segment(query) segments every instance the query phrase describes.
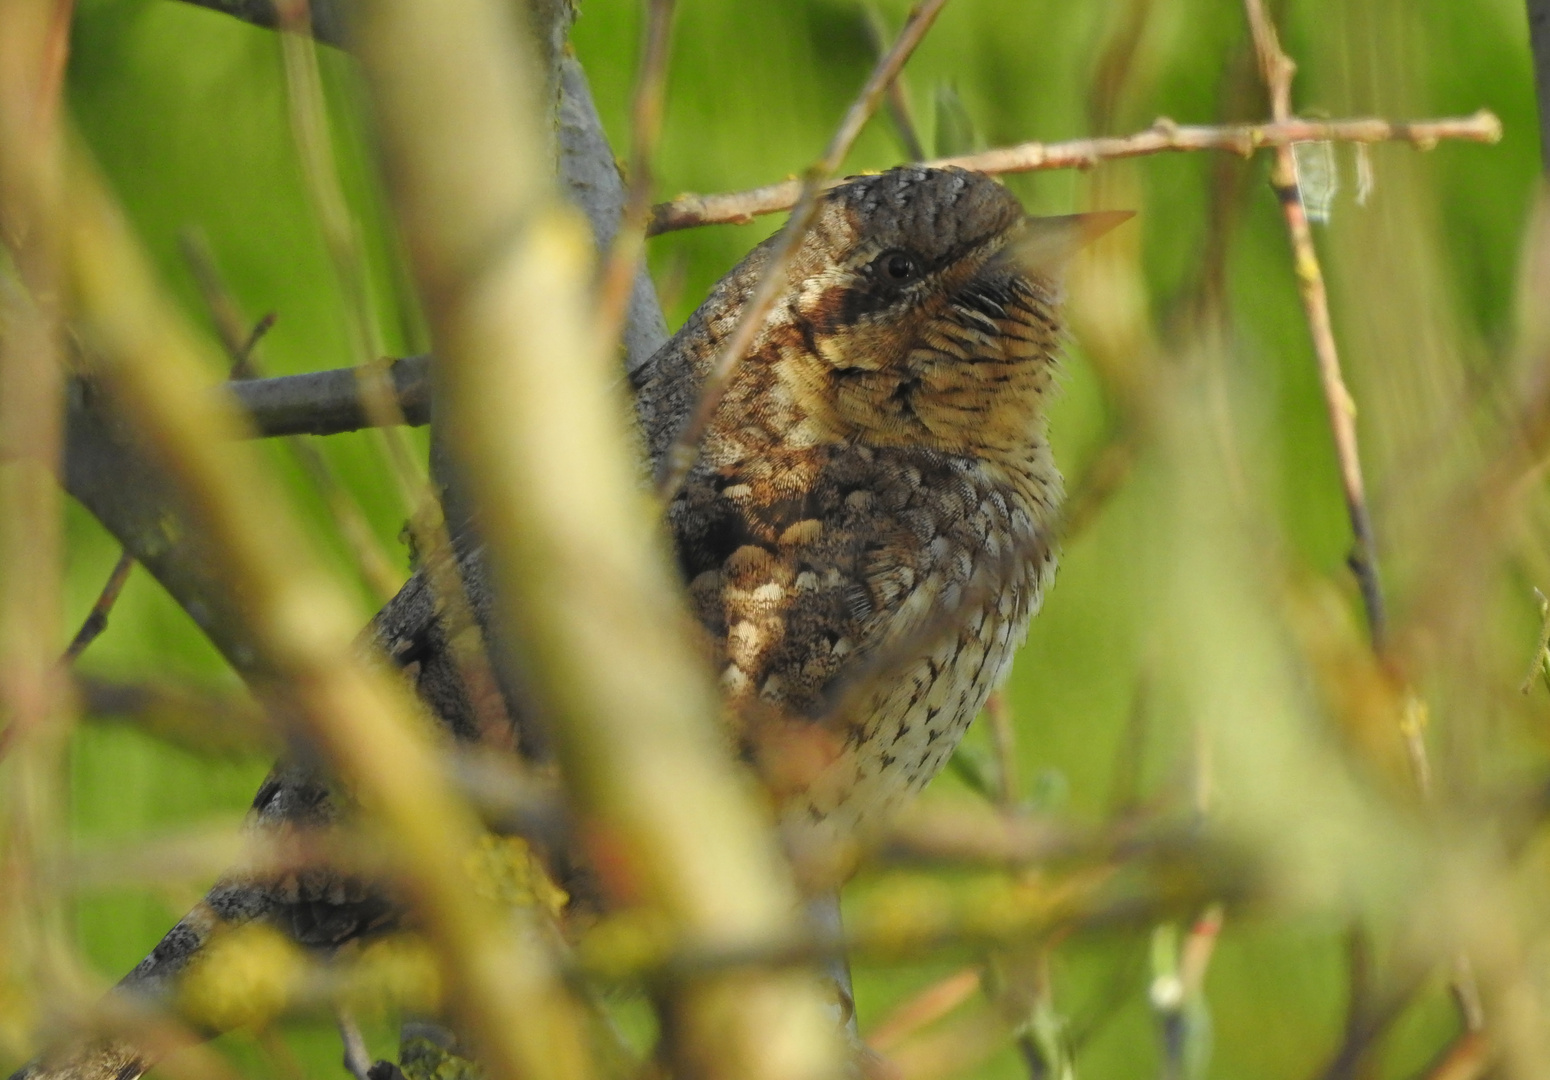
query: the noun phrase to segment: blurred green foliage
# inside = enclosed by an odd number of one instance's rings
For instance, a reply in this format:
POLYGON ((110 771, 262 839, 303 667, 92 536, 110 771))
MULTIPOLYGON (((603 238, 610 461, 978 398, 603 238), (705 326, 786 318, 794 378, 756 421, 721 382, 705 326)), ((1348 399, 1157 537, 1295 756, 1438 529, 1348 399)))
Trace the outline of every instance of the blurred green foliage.
MULTIPOLYGON (((1539 166, 1522 0, 1291 0, 1278 6, 1286 49, 1301 62, 1294 98, 1302 114, 1421 116, 1495 110, 1506 126, 1498 147, 1375 148, 1375 187, 1365 207, 1355 203, 1354 156, 1339 150, 1344 186, 1320 239, 1353 390, 1361 404, 1371 486, 1386 553, 1426 532, 1407 512, 1406 470, 1440 408, 1499 376, 1511 359, 1518 252, 1539 166), (1421 363, 1429 352, 1448 352, 1451 366, 1421 363)), ((350 364, 344 311, 291 141, 277 37, 171 0, 81 0, 72 45, 68 95, 75 120, 192 319, 209 324, 177 244, 180 229, 200 228, 248 315, 279 314, 260 354, 272 374, 350 364)), ((1032 212, 1065 213, 1118 191, 1137 209, 1150 314, 1162 343, 1183 339, 1214 219, 1232 219, 1222 273, 1233 339, 1225 361, 1252 414, 1238 417, 1294 567, 1336 581, 1352 613, 1358 609, 1343 566, 1349 538, 1326 423, 1278 211, 1262 163, 1180 154, 1075 173, 1009 179, 1032 212)), ((949 86, 988 145, 1141 129, 1159 114, 1194 123, 1264 115, 1238 0, 955 0, 907 69, 906 84, 925 146, 935 145, 939 94, 949 86), (1141 30, 1105 95, 1095 80, 1129 24, 1141 30)), ((1152 545, 1164 479, 1147 458, 1065 554, 1058 584, 1034 626, 1009 688, 1027 791, 1078 817, 1097 821, 1114 803, 1116 777, 1134 770, 1141 796, 1176 782, 1188 733, 1143 692, 1156 636, 1145 615, 1170 553, 1152 545)), ((861 5, 850 0, 681 0, 657 176, 660 195, 755 186, 796 172, 814 159, 873 60, 861 5)), ((1337 1042, 1345 1011, 1345 925, 1335 916, 1258 917, 1231 911, 1205 986, 1216 1038, 1209 1076, 1306 1077, 1337 1042)), ((243 809, 268 763, 200 760, 125 729, 85 725, 75 739, 72 776, 75 825, 83 840, 128 838, 243 809)), ((1073 938, 1054 953, 1053 999, 1078 1040, 1078 1075, 1095 1079, 1155 1074, 1159 1042, 1146 998, 1148 933, 1073 938)), ((401 285, 348 58, 322 50, 344 180, 368 241, 377 309, 387 347, 404 353, 426 347, 401 285)), ((211 684, 235 682, 189 620, 138 570, 83 669, 112 677, 155 672, 211 684)), ((196 895, 182 886, 94 895, 79 904, 80 941, 105 975, 116 978, 144 954, 196 895)), ((640 13, 636 0, 585 0, 573 37, 615 147, 625 146, 640 13)), ((649 251, 672 326, 778 219, 664 236, 649 251)), ((1118 418, 1077 341, 1052 423, 1057 455, 1068 475, 1080 475, 1118 418)), ((373 437, 349 434, 319 443, 391 551, 404 515, 373 437)), ((1406 1076, 1455 1030, 1444 983, 1437 979, 1395 1029, 1379 1075, 1406 1076)), ((68 521, 70 618, 83 615, 118 554, 112 540, 75 508, 68 521)), ((952 965, 936 963, 857 973, 862 1027, 952 965)), ((273 455, 346 578, 356 576, 320 501, 283 452, 273 455)), ((881 115, 862 136, 847 168, 876 170, 898 162, 901 144, 881 115)), ((333 1075, 338 1045, 319 1028, 289 1034, 309 1075, 333 1075)), ((1394 605, 1402 612, 1425 589, 1403 556, 1389 566, 1394 605)), ((1027 1074, 1010 1048, 974 1071, 989 1078, 1027 1074)), ((890 26, 903 21, 905 2, 878 4, 890 26)), ((1532 615, 1506 640, 1532 643, 1532 615)), ((360 587, 362 623, 373 606, 360 587)))

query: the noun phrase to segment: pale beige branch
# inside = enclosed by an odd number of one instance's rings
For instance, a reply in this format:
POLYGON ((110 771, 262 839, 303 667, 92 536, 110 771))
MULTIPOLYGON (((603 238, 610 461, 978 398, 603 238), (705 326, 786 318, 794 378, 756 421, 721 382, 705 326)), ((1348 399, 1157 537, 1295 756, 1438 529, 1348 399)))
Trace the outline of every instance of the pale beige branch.
MULTIPOLYGON (((629 879, 638 897, 664 912, 689 939, 709 949, 788 935, 798 922, 797 892, 742 776, 718 743, 716 692, 689 647, 690 637, 665 555, 652 544, 651 508, 636 486, 622 403, 609 397, 617 369, 592 326, 592 242, 584 222, 561 201, 547 170, 534 65, 509 6, 492 0, 433 3, 399 0, 363 8, 358 41, 396 212, 411 252, 447 394, 445 435, 471 490, 502 602, 496 614, 550 722, 567 784, 594 851, 610 856, 610 880, 629 879)), ((803 1080, 834 1075, 836 1042, 816 981, 800 972, 741 971, 688 980, 676 988, 671 1052, 676 1076, 749 1080, 803 1080)))
MULTIPOLYGON (((1185 126, 1164 117, 1145 130, 1126 136, 1088 138, 1053 143, 1031 142, 923 163, 929 167, 955 167, 992 174, 1091 168, 1103 162, 1169 152, 1222 151, 1247 156, 1261 149, 1280 148, 1307 141, 1364 143, 1399 142, 1427 151, 1443 141, 1496 142, 1502 137, 1501 121, 1486 109, 1471 116, 1407 122, 1370 118, 1323 121, 1289 117, 1266 123, 1218 126, 1185 126)), ((709 194, 685 194, 654 206, 647 232, 652 235, 710 224, 746 223, 756 216, 784 211, 795 205, 802 190, 802 181, 791 179, 744 191, 709 194)))

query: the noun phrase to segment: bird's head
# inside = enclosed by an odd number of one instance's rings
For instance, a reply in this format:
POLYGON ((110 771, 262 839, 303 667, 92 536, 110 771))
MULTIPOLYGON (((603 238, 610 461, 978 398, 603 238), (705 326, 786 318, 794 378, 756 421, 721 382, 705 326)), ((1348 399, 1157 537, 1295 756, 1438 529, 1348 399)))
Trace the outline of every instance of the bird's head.
POLYGON ((883 445, 927 446, 947 452, 993 457, 1020 453, 1043 434, 1043 416, 1062 335, 1058 314, 1061 269, 1077 248, 1131 216, 1127 213, 1097 213, 1054 218, 1030 218, 1009 192, 985 175, 959 170, 906 167, 849 181, 831 190, 790 268, 791 290, 784 312, 787 333, 775 363, 777 381, 830 437, 883 445))

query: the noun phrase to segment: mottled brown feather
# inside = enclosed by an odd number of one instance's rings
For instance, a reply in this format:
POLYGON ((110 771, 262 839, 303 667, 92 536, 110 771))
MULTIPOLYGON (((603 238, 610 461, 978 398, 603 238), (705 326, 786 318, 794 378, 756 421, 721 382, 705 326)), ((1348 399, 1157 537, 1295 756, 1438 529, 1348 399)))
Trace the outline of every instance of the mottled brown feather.
MULTIPOLYGON (((794 841, 842 838, 880 816, 934 776, 1007 668, 1055 570, 1053 527, 1063 488, 1046 439, 1045 418, 1060 340, 1055 282, 1017 263, 1018 241, 1039 226, 1000 185, 978 174, 913 167, 853 180, 831 191, 789 271, 786 293, 740 366, 704 437, 698 463, 668 510, 668 522, 696 613, 712 639, 730 720, 746 754, 758 763, 780 800, 785 827, 794 841)), ((722 281, 680 332, 639 374, 637 402, 645 442, 655 464, 669 445, 769 258, 763 245, 722 281)))

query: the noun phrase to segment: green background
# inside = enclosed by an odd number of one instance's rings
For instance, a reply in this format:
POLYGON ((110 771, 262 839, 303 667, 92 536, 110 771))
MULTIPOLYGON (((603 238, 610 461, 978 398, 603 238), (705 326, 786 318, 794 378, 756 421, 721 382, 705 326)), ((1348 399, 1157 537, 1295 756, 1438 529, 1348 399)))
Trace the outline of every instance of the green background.
MULTIPOLYGON (((1415 407, 1390 374, 1426 347, 1456 352, 1462 377, 1486 379, 1511 358, 1518 255, 1539 169, 1526 23, 1520 0, 1293 0, 1278 6, 1286 47, 1301 63, 1295 105, 1305 115, 1449 115, 1490 107, 1505 121, 1499 146, 1449 145, 1422 157, 1401 146, 1374 150, 1375 189, 1365 208, 1353 200, 1353 157, 1341 150, 1342 189, 1319 236, 1331 279, 1335 315, 1362 414, 1380 523, 1406 459, 1415 407)), ((177 244, 180 229, 202 228, 245 311, 279 315, 261 353, 271 374, 351 364, 344 311, 290 137, 279 43, 274 35, 168 0, 81 0, 68 75, 71 112, 165 276, 195 322, 209 323, 177 244)), ((954 0, 907 69, 906 86, 928 148, 936 138, 936 96, 951 87, 986 145, 1142 129, 1158 115, 1199 123, 1264 115, 1236 0, 954 0), (1127 19, 1144 27, 1111 108, 1094 106, 1095 69, 1127 19)), ((1084 209, 1095 181, 1121 183, 1136 209, 1150 316, 1161 342, 1173 340, 1204 258, 1213 214, 1234 216, 1225 274, 1234 372, 1255 401, 1262 483, 1294 565, 1335 582, 1355 611, 1343 564, 1349 540, 1328 434, 1277 205, 1264 182, 1264 160, 1246 166, 1239 204, 1214 205, 1212 178, 1222 159, 1201 153, 1008 181, 1033 212, 1084 209)), ((679 6, 657 178, 657 195, 750 187, 799 171, 817 156, 874 58, 856 5, 843 0, 684 0, 679 6)), ((1083 819, 1097 820, 1113 802, 1116 770, 1135 742, 1130 724, 1150 635, 1136 604, 1160 558, 1149 545, 1158 479, 1146 462, 1065 553, 1059 579, 1009 685, 1029 796, 1083 819)), ((1317 914, 1230 914, 1206 987, 1215 1033, 1209 1076, 1308 1077, 1338 1039, 1346 998, 1343 921, 1317 914)), ((72 745, 71 801, 81 843, 110 843, 211 819, 236 824, 268 762, 200 757, 124 727, 87 723, 72 745)), ((1131 1077, 1155 1072, 1159 1042, 1146 1000, 1148 936, 1144 932, 1073 938, 1054 955, 1054 1003, 1083 1037, 1076 1058, 1081 1077, 1131 1077)), ((237 683, 188 619, 138 570, 82 670, 123 679, 156 675, 230 689, 237 683)), ((344 182, 370 245, 381 334, 390 352, 423 349, 393 271, 349 60, 322 50, 344 182)), ((199 882, 115 891, 84 897, 77 922, 82 947, 105 976, 115 979, 139 959, 197 895, 199 882)), ((631 0, 584 0, 573 38, 615 147, 626 147, 639 11, 631 0)), ((778 218, 703 229, 652 240, 650 256, 672 327, 778 218)), ((1056 454, 1069 476, 1081 473, 1115 416, 1077 341, 1052 422, 1056 454)), ((373 437, 349 434, 318 442, 402 566, 402 510, 373 437)), ((1406 1076, 1452 1034, 1455 1022, 1440 981, 1404 1017, 1382 1055, 1382 1076, 1406 1076)), ((68 621, 83 617, 118 551, 83 510, 69 508, 68 621)), ((950 966, 865 969, 858 984, 863 1028, 904 995, 950 966)), ((359 581, 316 496, 281 450, 273 454, 344 580, 359 581)), ((1176 782, 1180 735, 1162 722, 1139 754, 1143 792, 1176 782)), ((337 1045, 327 1028, 298 1025, 287 1036, 309 1076, 339 1074, 337 1045)), ((846 170, 885 168, 904 152, 882 117, 864 131, 846 170)), ((973 1070, 988 1078, 1026 1075, 1011 1049, 973 1070)), ((1391 579, 1398 608, 1418 592, 1400 560, 1391 579)), ((262 1072, 249 1036, 225 1040, 262 1072)), ((906 4, 880 4, 889 26, 900 25, 906 4)), ((373 607, 365 585, 358 589, 363 624, 373 607)), ((1385 539, 1395 547, 1409 535, 1397 523, 1385 539)))

